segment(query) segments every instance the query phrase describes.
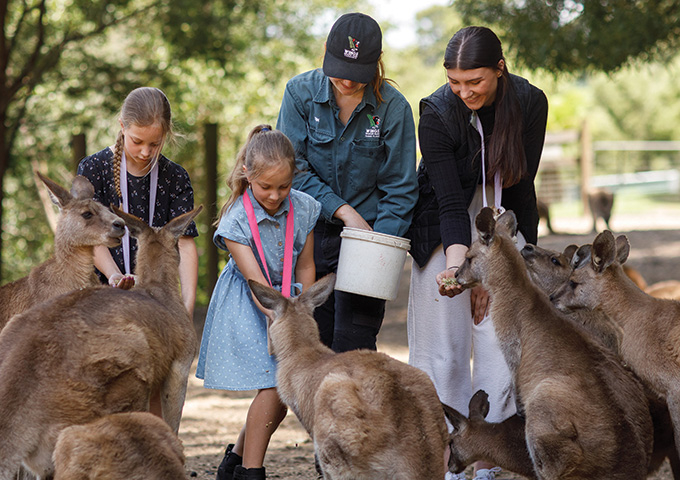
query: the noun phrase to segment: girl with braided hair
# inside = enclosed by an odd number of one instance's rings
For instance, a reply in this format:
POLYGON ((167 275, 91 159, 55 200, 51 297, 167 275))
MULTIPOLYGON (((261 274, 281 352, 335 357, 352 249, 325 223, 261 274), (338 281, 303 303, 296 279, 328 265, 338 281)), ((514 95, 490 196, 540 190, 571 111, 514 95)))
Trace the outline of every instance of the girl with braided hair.
MULTIPOLYGON (((140 87, 130 92, 123 103, 119 116, 120 129, 115 144, 85 158, 79 164, 77 173, 88 178, 95 188, 95 200, 107 206, 113 204, 132 214, 148 221, 150 225, 159 227, 164 225, 173 218, 193 209, 193 190, 189 176, 185 169, 161 154, 164 144, 173 134, 170 102, 160 89, 149 87, 140 87)), ((115 287, 129 289, 134 285, 134 275, 137 241, 126 234, 120 246, 111 249, 101 246, 95 248, 95 265, 103 282, 115 287)), ((194 238, 199 234, 193 221, 179 241, 180 259, 180 277, 183 300, 189 314, 193 315, 197 284, 198 256, 194 238)))

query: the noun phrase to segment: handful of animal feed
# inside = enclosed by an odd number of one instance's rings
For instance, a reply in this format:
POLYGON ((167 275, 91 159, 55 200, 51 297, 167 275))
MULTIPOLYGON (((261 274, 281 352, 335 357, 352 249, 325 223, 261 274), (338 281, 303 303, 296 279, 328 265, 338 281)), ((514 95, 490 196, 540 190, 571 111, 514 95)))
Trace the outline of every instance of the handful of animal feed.
POLYGON ((460 285, 456 278, 448 277, 442 280, 442 284, 446 287, 451 286, 458 286, 460 285))

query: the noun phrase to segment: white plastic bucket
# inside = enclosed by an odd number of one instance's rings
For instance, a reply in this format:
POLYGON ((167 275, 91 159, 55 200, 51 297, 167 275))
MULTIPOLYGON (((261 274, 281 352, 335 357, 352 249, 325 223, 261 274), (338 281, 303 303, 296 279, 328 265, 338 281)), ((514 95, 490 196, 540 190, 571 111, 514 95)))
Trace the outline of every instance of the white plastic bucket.
POLYGON ((405 238, 356 228, 344 227, 340 235, 342 237, 340 250, 335 289, 342 291, 388 300, 394 300, 397 295, 400 279, 410 245, 410 240, 405 238))

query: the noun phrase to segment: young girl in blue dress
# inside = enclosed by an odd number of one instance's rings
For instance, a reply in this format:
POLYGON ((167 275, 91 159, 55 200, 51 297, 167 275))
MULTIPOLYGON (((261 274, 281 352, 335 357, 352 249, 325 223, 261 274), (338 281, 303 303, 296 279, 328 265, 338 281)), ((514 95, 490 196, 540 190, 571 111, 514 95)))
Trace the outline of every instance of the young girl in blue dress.
POLYGON ((229 252, 230 257, 217 282, 210 301, 203 333, 196 376, 203 380, 206 388, 232 390, 257 390, 236 443, 229 445, 217 473, 217 480, 265 479, 264 457, 271 436, 286 415, 286 406, 280 402, 276 388, 276 359, 268 353, 266 310, 252 297, 247 283, 250 279, 279 288, 285 296, 295 296, 315 281, 315 266, 313 256, 313 228, 320 214, 321 204, 307 194, 291 189, 295 168, 295 153, 289 138, 265 124, 251 130, 246 144, 239 153, 235 167, 228 180, 231 196, 222 209, 214 240, 218 247, 229 252))

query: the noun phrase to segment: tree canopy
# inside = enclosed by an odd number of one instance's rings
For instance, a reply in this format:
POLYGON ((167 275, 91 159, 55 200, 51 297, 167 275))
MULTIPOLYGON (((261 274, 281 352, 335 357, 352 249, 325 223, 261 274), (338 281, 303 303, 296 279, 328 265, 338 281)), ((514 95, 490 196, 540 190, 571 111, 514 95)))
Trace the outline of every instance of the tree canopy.
POLYGON ((509 45, 517 54, 518 59, 526 66, 533 69, 541 68, 553 73, 580 72, 588 70, 612 72, 634 59, 648 60, 674 54, 680 41, 680 3, 676 0, 455 0, 454 7, 461 12, 466 23, 481 23, 493 26, 503 38, 505 44, 509 45))

